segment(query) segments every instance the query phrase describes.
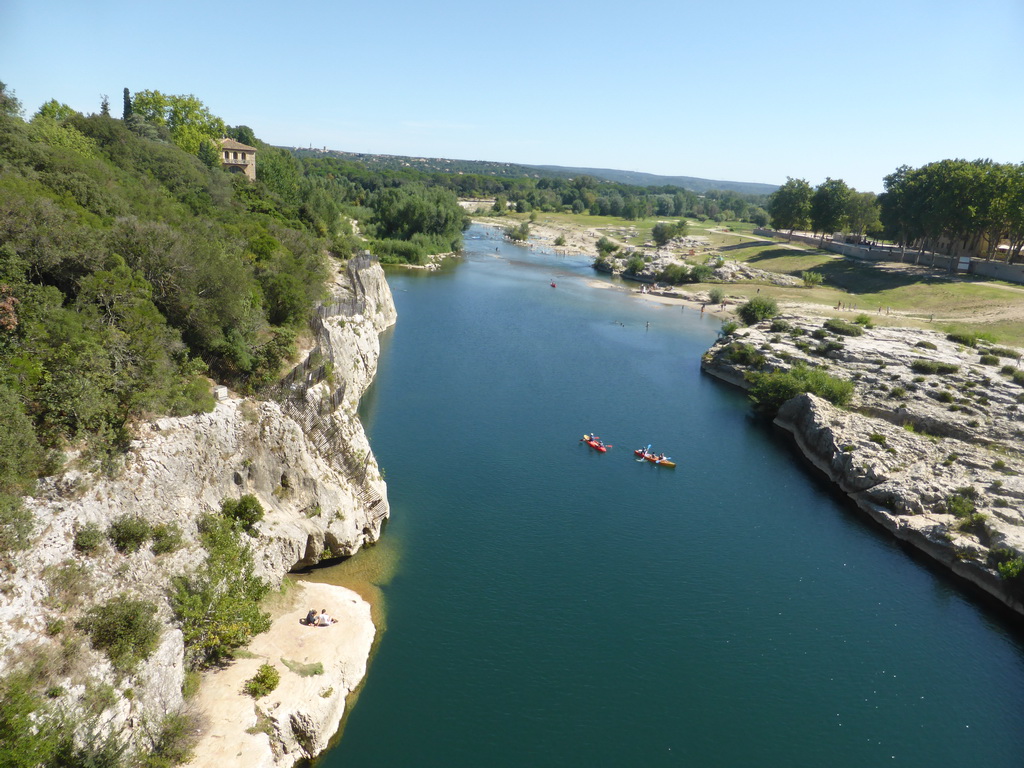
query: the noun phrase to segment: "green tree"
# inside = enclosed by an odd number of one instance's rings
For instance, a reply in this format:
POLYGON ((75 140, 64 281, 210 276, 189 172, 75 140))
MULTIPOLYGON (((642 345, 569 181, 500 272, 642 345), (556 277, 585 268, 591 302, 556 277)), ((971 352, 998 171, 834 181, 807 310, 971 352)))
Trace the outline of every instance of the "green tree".
POLYGON ((208 554, 203 566, 190 575, 172 579, 171 604, 184 636, 186 661, 191 668, 201 668, 225 659, 232 650, 245 644, 255 635, 266 631, 270 626, 270 616, 258 607, 270 587, 254 575, 253 552, 241 540, 231 521, 226 517, 210 515, 201 522, 202 540, 208 554))
POLYGON ((846 222, 847 208, 851 193, 850 189, 843 180, 829 178, 816 187, 811 200, 810 213, 812 229, 816 233, 820 232, 823 240, 827 234, 841 230, 846 222))
POLYGON ((15 97, 15 92, 0 80, 0 116, 9 117, 17 117, 21 115, 22 109, 21 102, 15 97))
POLYGON ((43 104, 35 114, 33 119, 40 117, 48 118, 58 122, 62 122, 73 115, 78 114, 70 106, 56 101, 55 98, 43 104))
POLYGON ((846 220, 850 231, 858 236, 877 231, 881 228, 880 211, 877 196, 871 192, 857 192, 852 189, 846 205, 846 220))
POLYGON ((129 90, 126 86, 123 90, 123 105, 122 120, 126 122, 133 116, 133 105, 129 90))
POLYGON ((806 229, 809 225, 811 200, 813 192, 807 180, 788 177, 786 183, 772 194, 769 199, 767 208, 773 228, 780 230, 789 230, 791 235, 795 229, 806 229))
POLYGON ((207 167, 212 169, 219 168, 221 164, 220 152, 214 142, 205 136, 202 140, 197 154, 200 161, 207 167))

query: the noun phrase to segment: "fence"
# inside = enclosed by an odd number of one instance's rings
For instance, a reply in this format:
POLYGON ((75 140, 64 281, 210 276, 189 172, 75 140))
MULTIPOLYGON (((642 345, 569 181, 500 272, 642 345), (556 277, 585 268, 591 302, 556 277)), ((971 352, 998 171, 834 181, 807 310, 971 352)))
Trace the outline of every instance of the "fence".
MULTIPOLYGON (((310 322, 317 342, 304 360, 265 393, 267 397, 281 403, 284 411, 298 423, 309 440, 321 455, 356 488, 356 496, 371 512, 378 507, 383 499, 377 491, 366 483, 366 474, 370 453, 362 457, 355 455, 340 428, 328 418, 344 400, 346 385, 344 381, 332 392, 323 398, 309 391, 327 379, 334 367, 334 356, 324 320, 331 317, 352 317, 365 313, 367 304, 365 287, 359 273, 375 262, 367 252, 349 260, 346 270, 354 296, 317 304, 310 322)), ((375 524, 386 514, 385 510, 374 516, 375 524)))

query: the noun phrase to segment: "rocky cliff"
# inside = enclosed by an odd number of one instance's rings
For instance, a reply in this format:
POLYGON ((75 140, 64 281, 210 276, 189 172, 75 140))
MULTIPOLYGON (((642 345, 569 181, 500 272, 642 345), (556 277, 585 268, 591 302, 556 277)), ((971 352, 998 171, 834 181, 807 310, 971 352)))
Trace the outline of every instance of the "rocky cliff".
POLYGON ((205 560, 196 525, 202 514, 218 509, 222 500, 252 493, 267 511, 253 539, 258 574, 276 586, 288 571, 311 564, 328 555, 347 555, 376 540, 389 513, 385 485, 355 410, 376 370, 379 333, 395 321, 395 308, 381 267, 363 257, 339 272, 317 322, 317 354, 330 363, 315 367, 306 362, 271 399, 241 398, 225 392, 211 413, 179 418, 161 418, 140 426, 120 469, 113 478, 73 470, 42 481, 36 494, 24 501, 37 519, 33 546, 8 563, 0 597, 0 676, 34 659, 44 659, 50 684, 48 694, 67 710, 95 707, 95 690, 106 690, 101 721, 105 731, 123 734, 134 745, 145 750, 161 719, 183 707, 183 636, 173 623, 167 597, 171 577, 195 570, 205 560), (104 655, 92 649, 72 624, 90 606, 122 595, 156 603, 162 627, 157 650, 131 674, 115 669, 104 655), (183 547, 160 556, 147 547, 125 555, 104 542, 87 554, 74 547, 76 533, 92 525, 102 531, 122 516, 142 518, 152 526, 174 522, 182 529, 183 547))
POLYGON ((1024 372, 1020 369, 1021 351, 920 329, 868 327, 788 316, 765 322, 720 339, 703 358, 702 370, 730 383, 749 388, 745 374, 754 371, 785 371, 799 364, 824 368, 830 375, 854 382, 854 400, 843 410, 814 395, 800 395, 783 404, 774 422, 791 433, 802 452, 865 512, 901 540, 907 541, 1022 614, 1024 608, 1024 372))

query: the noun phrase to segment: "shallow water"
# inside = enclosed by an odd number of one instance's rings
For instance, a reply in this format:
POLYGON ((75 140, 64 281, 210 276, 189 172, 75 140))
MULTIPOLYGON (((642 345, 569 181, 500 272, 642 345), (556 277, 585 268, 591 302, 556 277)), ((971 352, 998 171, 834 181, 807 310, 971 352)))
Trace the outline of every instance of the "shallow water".
POLYGON ((595 290, 587 259, 559 257, 496 241, 478 227, 467 238, 468 257, 437 274, 390 274, 400 321, 385 339, 377 382, 363 402, 363 416, 389 485, 392 516, 381 545, 346 562, 348 576, 322 572, 317 577, 374 585, 369 592, 386 627, 340 744, 321 761, 322 766, 521 766, 525 765, 862 766, 880 765, 1019 767, 1024 761, 1024 645, 1020 625, 895 543, 853 509, 798 458, 785 437, 751 418, 744 394, 699 373, 699 356, 714 340, 719 321, 689 309, 659 305, 618 290, 595 290), (635 461, 631 450, 649 444, 680 462, 674 470, 635 461), (614 448, 601 455, 578 441, 592 429, 614 448))

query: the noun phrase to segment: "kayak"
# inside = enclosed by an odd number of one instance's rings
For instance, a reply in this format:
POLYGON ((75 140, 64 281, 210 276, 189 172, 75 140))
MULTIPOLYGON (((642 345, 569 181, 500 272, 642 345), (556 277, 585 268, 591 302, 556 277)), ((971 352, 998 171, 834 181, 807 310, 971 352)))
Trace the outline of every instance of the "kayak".
POLYGON ((674 468, 677 464, 668 457, 659 460, 656 455, 647 452, 643 449, 638 449, 634 451, 635 455, 644 459, 656 465, 674 468))
POLYGON ((584 442, 592 448, 600 452, 607 452, 607 447, 599 439, 595 439, 591 436, 585 435, 580 442, 584 442))

